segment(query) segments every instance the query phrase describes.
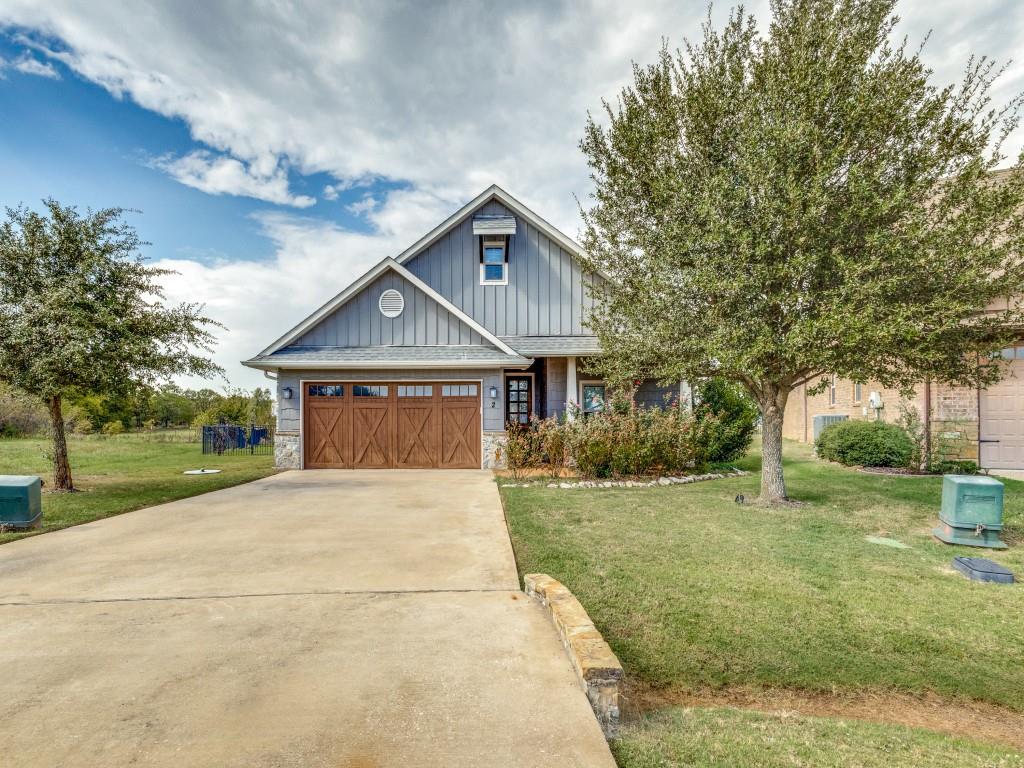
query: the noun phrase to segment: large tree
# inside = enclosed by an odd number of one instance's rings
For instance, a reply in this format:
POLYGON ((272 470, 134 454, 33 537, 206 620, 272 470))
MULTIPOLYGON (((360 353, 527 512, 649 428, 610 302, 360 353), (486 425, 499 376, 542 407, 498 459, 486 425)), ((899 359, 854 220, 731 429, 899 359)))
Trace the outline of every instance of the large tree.
POLYGON ((134 388, 176 374, 211 375, 221 369, 199 352, 209 351, 213 338, 208 328, 217 324, 202 315, 199 305, 164 306, 159 281, 169 271, 147 266, 138 252, 143 244, 134 229, 123 221, 123 209, 111 208, 83 214, 48 198, 43 215, 23 207, 7 210, 7 218, 0 227, 0 380, 41 399, 48 407, 53 435, 54 488, 73 491, 61 403, 69 396, 126 394, 134 388))
POLYGON ((993 109, 988 92, 1001 71, 986 59, 972 59, 960 86, 936 87, 917 50, 892 42, 895 0, 772 0, 772 20, 764 35, 742 9, 734 10, 720 32, 707 20, 700 39, 673 53, 664 47, 656 65, 634 68, 634 83, 588 125, 581 145, 593 172, 595 205, 584 214, 590 266, 608 276, 592 321, 607 353, 607 370, 663 378, 719 376, 741 383, 760 406, 763 426, 762 500, 787 498, 782 467, 782 426, 788 395, 801 384, 815 385, 827 373, 905 390, 927 377, 966 386, 990 384, 1002 371, 991 357, 1023 315, 1016 307, 981 313, 1002 298, 1024 294, 1024 268, 1021 257, 1024 175, 1019 168, 993 173, 1004 162, 1003 141, 1018 124, 1019 99, 993 109))

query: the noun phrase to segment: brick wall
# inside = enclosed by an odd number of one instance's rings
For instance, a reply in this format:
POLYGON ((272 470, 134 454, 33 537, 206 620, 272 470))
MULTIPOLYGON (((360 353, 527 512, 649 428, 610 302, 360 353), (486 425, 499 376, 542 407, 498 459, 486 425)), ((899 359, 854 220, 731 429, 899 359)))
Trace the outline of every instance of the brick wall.
MULTIPOLYGON (((869 392, 876 391, 882 395, 883 407, 878 415, 883 421, 896 422, 900 418, 900 404, 915 407, 922 420, 925 415, 925 386, 920 384, 910 398, 903 398, 897 390, 884 388, 875 382, 867 382, 861 386, 861 401, 855 401, 854 382, 837 378, 835 389, 835 403, 830 402, 829 389, 814 395, 806 394, 807 386, 802 386, 790 394, 784 422, 784 437, 803 442, 813 442, 813 416, 824 414, 846 415, 851 419, 876 419, 875 411, 868 406, 869 392)), ((950 459, 978 460, 978 398, 974 389, 932 383, 930 388, 931 410, 931 435, 933 449, 950 459)))

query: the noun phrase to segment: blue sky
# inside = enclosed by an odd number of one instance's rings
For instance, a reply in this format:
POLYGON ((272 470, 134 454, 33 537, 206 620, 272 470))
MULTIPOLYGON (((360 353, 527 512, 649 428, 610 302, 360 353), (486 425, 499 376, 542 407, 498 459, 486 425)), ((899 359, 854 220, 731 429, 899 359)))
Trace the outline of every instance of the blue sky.
MULTIPOLYGON (((309 7, 231 0, 206 3, 0 0, 0 205, 36 205, 46 196, 83 207, 120 206, 142 210, 129 219, 152 245, 144 251, 155 263, 178 271, 164 283, 168 301, 198 301, 225 326, 214 354, 235 387, 264 385, 262 375, 239 365, 386 255, 394 255, 491 183, 498 183, 570 234, 579 235, 578 203, 590 190, 586 165, 577 147, 588 111, 596 111, 630 80, 632 62, 651 62, 665 37, 674 46, 697 34, 707 6, 675 0, 523 0, 519 2, 346 2, 309 7)), ((941 84, 957 80, 972 52, 1008 61, 1024 43, 1024 4, 1013 0, 904 0, 898 32, 916 45, 931 30, 924 56, 941 84)), ((1024 89, 1024 66, 1011 63, 994 96, 1001 101, 1024 89)), ((767 19, 766 0, 745 3, 761 21, 767 19)), ((715 22, 723 20, 728 3, 713 8, 715 22)), ((1022 137, 1014 135, 1008 149, 1020 151, 1022 137)))
MULTIPOLYGON (((180 183, 154 165, 161 157, 183 155, 204 145, 192 139, 189 127, 183 119, 169 118, 142 108, 129 98, 115 98, 104 88, 80 77, 59 62, 52 65, 56 78, 7 69, 0 84, 0 200, 5 206, 21 203, 36 207, 47 196, 83 207, 117 206, 141 210, 129 218, 152 245, 146 252, 152 259, 195 258, 203 261, 228 258, 267 259, 274 254, 273 243, 263 233, 256 214, 280 208, 274 203, 236 195, 212 195, 180 183)), ((393 186, 379 182, 371 187, 343 191, 335 201, 320 198, 302 213, 308 217, 328 219, 355 231, 369 231, 370 223, 345 208, 371 191, 376 193, 393 186)), ((334 181, 329 173, 302 174, 290 172, 287 185, 298 194, 320 196, 324 187, 334 181)), ((0 58, 14 62, 27 53, 9 34, 0 38, 0 58)))

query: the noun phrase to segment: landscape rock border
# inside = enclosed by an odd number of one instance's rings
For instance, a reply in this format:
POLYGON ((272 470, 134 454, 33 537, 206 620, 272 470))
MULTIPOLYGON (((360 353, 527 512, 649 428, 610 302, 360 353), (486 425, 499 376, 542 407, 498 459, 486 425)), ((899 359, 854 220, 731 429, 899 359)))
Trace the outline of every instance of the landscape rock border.
POLYGON ((607 739, 617 738, 620 715, 619 702, 619 688, 624 672, 619 661, 594 625, 584 608, 565 586, 546 574, 525 574, 524 579, 524 592, 547 608, 598 721, 607 739))
MULTIPOLYGON (((698 475, 670 476, 661 476, 656 478, 639 480, 586 480, 569 482, 563 481, 551 481, 546 483, 546 488, 573 489, 625 488, 637 488, 685 484, 736 477, 747 476, 751 473, 733 467, 728 473, 710 473, 698 475)), ((533 487, 541 484, 536 482, 528 482, 514 483, 502 483, 502 487, 533 487)))

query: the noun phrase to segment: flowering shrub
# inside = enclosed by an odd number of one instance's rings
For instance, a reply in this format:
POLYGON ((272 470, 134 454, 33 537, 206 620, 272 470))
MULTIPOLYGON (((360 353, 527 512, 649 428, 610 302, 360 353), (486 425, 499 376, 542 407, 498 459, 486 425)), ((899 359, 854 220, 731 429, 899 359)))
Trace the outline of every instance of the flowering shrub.
POLYGON ((543 443, 541 435, 535 424, 525 425, 516 423, 507 425, 506 438, 504 449, 506 466, 510 471, 514 479, 520 479, 526 470, 539 466, 543 459, 543 443))
POLYGON ((534 420, 527 426, 509 426, 506 450, 506 462, 514 477, 520 477, 525 469, 546 465, 556 473, 567 464, 572 465, 583 478, 602 478, 676 472, 703 467, 708 461, 710 448, 720 430, 720 418, 713 414, 705 414, 698 420, 682 407, 663 409, 617 409, 585 416, 576 411, 571 419, 534 420))

